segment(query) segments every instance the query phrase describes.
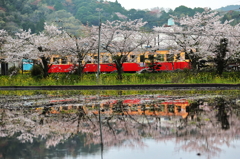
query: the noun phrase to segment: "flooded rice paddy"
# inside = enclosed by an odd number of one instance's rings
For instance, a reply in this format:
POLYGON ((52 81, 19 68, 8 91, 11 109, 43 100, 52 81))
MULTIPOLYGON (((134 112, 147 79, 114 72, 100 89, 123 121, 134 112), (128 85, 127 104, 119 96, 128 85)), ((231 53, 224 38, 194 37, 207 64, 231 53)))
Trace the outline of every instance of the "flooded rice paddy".
POLYGON ((227 159, 225 158, 237 159, 240 154, 240 97, 236 91, 233 95, 210 94, 204 95, 189 95, 182 93, 179 95, 168 95, 155 92, 144 94, 134 94, 127 95, 122 92, 117 95, 85 95, 75 93, 71 95, 64 95, 64 91, 58 94, 50 95, 47 93, 27 95, 0 95, 0 158, 9 159, 62 159, 130 159, 134 158, 139 159, 144 159, 148 158, 155 159, 163 158, 180 159, 198 158, 205 159, 227 159))

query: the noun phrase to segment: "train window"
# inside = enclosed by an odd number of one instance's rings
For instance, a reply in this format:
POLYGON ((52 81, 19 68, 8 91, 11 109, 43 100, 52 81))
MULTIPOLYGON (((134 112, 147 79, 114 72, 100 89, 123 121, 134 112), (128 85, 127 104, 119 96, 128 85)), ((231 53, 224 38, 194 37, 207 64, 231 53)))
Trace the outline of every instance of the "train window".
POLYGON ((175 58, 176 60, 180 60, 181 58, 181 57, 180 53, 178 53, 175 58))
POLYGON ((170 113, 174 113, 174 105, 167 105, 168 111, 170 113))
POLYGON ((165 106, 163 105, 159 105, 159 111, 164 112, 165 112, 165 106))
POLYGON ((190 59, 188 53, 185 53, 185 59, 189 60, 190 59))
POLYGON ((140 62, 145 62, 145 56, 144 55, 140 55, 140 62))
POLYGON ((84 61, 87 63, 91 63, 92 61, 92 57, 87 55, 86 57, 85 55, 84 61))
POLYGON ((157 54, 157 61, 164 61, 164 55, 162 54, 157 54))
POLYGON ((181 112, 181 106, 176 106, 177 110, 177 112, 181 112))
POLYGON ((125 55, 121 55, 121 58, 122 62, 127 62, 127 56, 125 55))
POLYGON ((174 61, 174 55, 172 54, 167 54, 167 61, 174 61))
POLYGON ((136 55, 130 55, 129 62, 136 62, 136 55))
POLYGON ((75 59, 73 56, 70 56, 69 58, 69 62, 72 63, 74 63, 75 59))
POLYGON ((98 56, 94 56, 93 59, 93 63, 97 63, 98 61, 98 56))
POLYGON ((102 63, 109 63, 110 61, 109 60, 109 56, 103 55, 102 58, 102 63))
POLYGON ((62 59, 61 57, 61 64, 67 64, 67 57, 63 57, 62 59))
POLYGON ((148 58, 150 61, 154 59, 154 55, 148 55, 148 58))
POLYGON ((55 57, 53 59, 53 63, 58 64, 59 64, 59 59, 61 58, 55 57))

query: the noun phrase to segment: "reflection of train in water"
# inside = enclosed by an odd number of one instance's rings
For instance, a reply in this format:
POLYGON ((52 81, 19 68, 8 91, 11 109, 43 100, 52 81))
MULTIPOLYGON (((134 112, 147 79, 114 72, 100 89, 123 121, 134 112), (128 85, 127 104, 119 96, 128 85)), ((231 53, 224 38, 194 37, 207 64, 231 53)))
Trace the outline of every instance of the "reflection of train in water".
POLYGON ((63 104, 59 107, 54 106, 50 109, 50 113, 54 113, 59 114, 61 111, 66 110, 80 110, 79 108, 81 107, 85 114, 98 114, 99 112, 99 105, 101 109, 101 114, 110 115, 114 114, 117 115, 126 115, 139 116, 143 115, 152 116, 158 116, 167 117, 176 116, 180 117, 185 118, 188 116, 187 107, 191 104, 185 99, 179 99, 163 101, 154 101, 159 96, 155 96, 154 99, 150 97, 144 98, 128 98, 121 100, 123 99, 109 99, 99 100, 99 101, 95 103, 91 103, 90 101, 94 101, 95 98, 91 98, 87 99, 86 100, 87 103, 83 104, 80 106, 75 106, 70 101, 74 102, 74 99, 51 100, 50 103, 54 104, 64 103, 71 103, 64 106, 63 105, 63 104))
MULTIPOLYGON (((125 59, 123 65, 123 71, 126 72, 139 72, 144 70, 149 71, 168 71, 181 69, 188 69, 190 68, 190 64, 188 59, 186 58, 184 53, 182 52, 176 55, 171 54, 170 55, 168 50, 158 50, 155 52, 148 52, 143 54, 143 53, 139 55, 132 53, 125 57, 125 59)), ((73 70, 74 70, 75 66, 71 61, 71 57, 62 57, 58 55, 56 55, 51 57, 50 63, 54 63, 50 65, 49 72, 50 73, 65 72, 69 72, 73 70)), ((112 72, 117 71, 116 66, 111 58, 111 55, 108 53, 101 53, 100 56, 100 72, 112 72)), ((83 72, 91 73, 92 72, 97 72, 97 55, 93 55, 91 56, 89 55, 84 58, 83 62, 84 64, 84 68, 83 72)))
MULTIPOLYGON (((186 118, 188 114, 186 110, 186 108, 190 105, 188 101, 179 99, 179 100, 166 101, 158 102, 154 103, 148 102, 148 99, 139 99, 135 98, 137 99, 129 99, 123 100, 120 104, 121 107, 119 107, 119 104, 117 100, 108 101, 107 103, 102 102, 101 106, 105 111, 101 113, 110 113, 108 114, 117 113, 122 113, 125 115, 139 115, 158 116, 181 116, 182 118, 186 118)), ((99 113, 96 110, 95 113, 99 113)))

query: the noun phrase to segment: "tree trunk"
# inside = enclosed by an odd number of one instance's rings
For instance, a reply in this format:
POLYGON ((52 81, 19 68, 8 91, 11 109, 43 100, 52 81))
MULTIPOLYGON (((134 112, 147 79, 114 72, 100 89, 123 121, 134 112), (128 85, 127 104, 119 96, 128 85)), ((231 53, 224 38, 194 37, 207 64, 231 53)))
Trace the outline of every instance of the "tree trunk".
POLYGON ((215 67, 217 68, 216 73, 221 76, 224 70, 225 66, 225 61, 220 59, 219 58, 216 62, 217 66, 215 67))
MULTIPOLYGON (((42 63, 41 67, 43 71, 43 76, 44 78, 48 77, 48 71, 51 66, 48 66, 49 57, 45 58, 47 57, 43 56, 41 57, 42 63)), ((40 52, 44 52, 43 48, 44 47, 40 46, 37 48, 40 52)))
POLYGON ((83 74, 83 70, 85 66, 84 64, 83 66, 83 58, 81 54, 78 54, 78 66, 76 72, 76 74, 80 76, 81 78, 83 74))
POLYGON ((217 46, 216 47, 216 51, 215 51, 217 54, 216 58, 214 60, 217 66, 216 65, 217 70, 216 73, 221 76, 226 66, 227 62, 227 60, 225 59, 228 49, 227 50, 228 43, 228 39, 224 38, 220 40, 220 44, 217 46))
POLYGON ((117 77, 118 78, 116 79, 121 81, 123 78, 122 74, 123 72, 123 67, 122 69, 124 59, 121 58, 125 58, 121 55, 121 56, 116 55, 118 56, 114 56, 114 58, 113 56, 114 62, 116 65, 117 73, 118 73, 117 77))
POLYGON ((228 130, 230 128, 230 124, 228 120, 229 117, 228 116, 226 112, 227 112, 225 105, 227 104, 224 103, 224 99, 223 98, 219 98, 217 101, 217 105, 216 107, 218 111, 216 115, 217 120, 220 122, 223 130, 228 130))
POLYGON ((201 58, 200 57, 196 55, 193 51, 194 50, 190 50, 190 53, 185 52, 185 54, 189 57, 189 61, 191 65, 191 69, 195 72, 199 69, 198 65, 199 67, 199 62, 197 61, 201 58))
POLYGON ((122 63, 118 62, 115 62, 117 70, 118 75, 117 76, 117 80, 122 81, 123 77, 122 74, 123 72, 122 63))
POLYGON ((44 78, 48 77, 49 73, 48 75, 48 71, 51 66, 48 66, 48 61, 49 59, 43 56, 44 57, 41 57, 42 62, 43 66, 42 64, 43 76, 44 78))

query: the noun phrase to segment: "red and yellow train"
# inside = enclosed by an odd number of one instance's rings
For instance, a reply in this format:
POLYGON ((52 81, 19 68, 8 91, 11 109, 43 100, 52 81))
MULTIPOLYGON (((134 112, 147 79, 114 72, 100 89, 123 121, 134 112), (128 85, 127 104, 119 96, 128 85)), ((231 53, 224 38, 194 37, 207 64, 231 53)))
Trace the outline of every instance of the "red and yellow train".
MULTIPOLYGON (((130 54, 126 56, 126 60, 123 64, 123 71, 126 72, 140 72, 144 70, 148 71, 152 71, 153 70, 157 72, 162 71, 166 71, 189 69, 190 65, 189 60, 185 57, 185 53, 183 52, 180 53, 176 55, 177 54, 169 54, 169 50, 158 50, 155 52, 148 52, 143 54, 143 53, 139 55, 134 54, 130 54)), ((49 69, 49 73, 70 72, 74 70, 76 65, 74 65, 71 61, 69 57, 61 57, 58 55, 56 55, 51 57, 50 63, 53 63, 49 69)), ((116 66, 112 60, 110 54, 106 53, 101 53, 100 56, 100 72, 103 72, 108 73, 113 72, 117 70, 116 66)), ((83 72, 88 73, 92 73, 97 72, 97 57, 98 56, 94 55, 93 56, 89 56, 83 61, 84 65, 84 69, 83 72)))

